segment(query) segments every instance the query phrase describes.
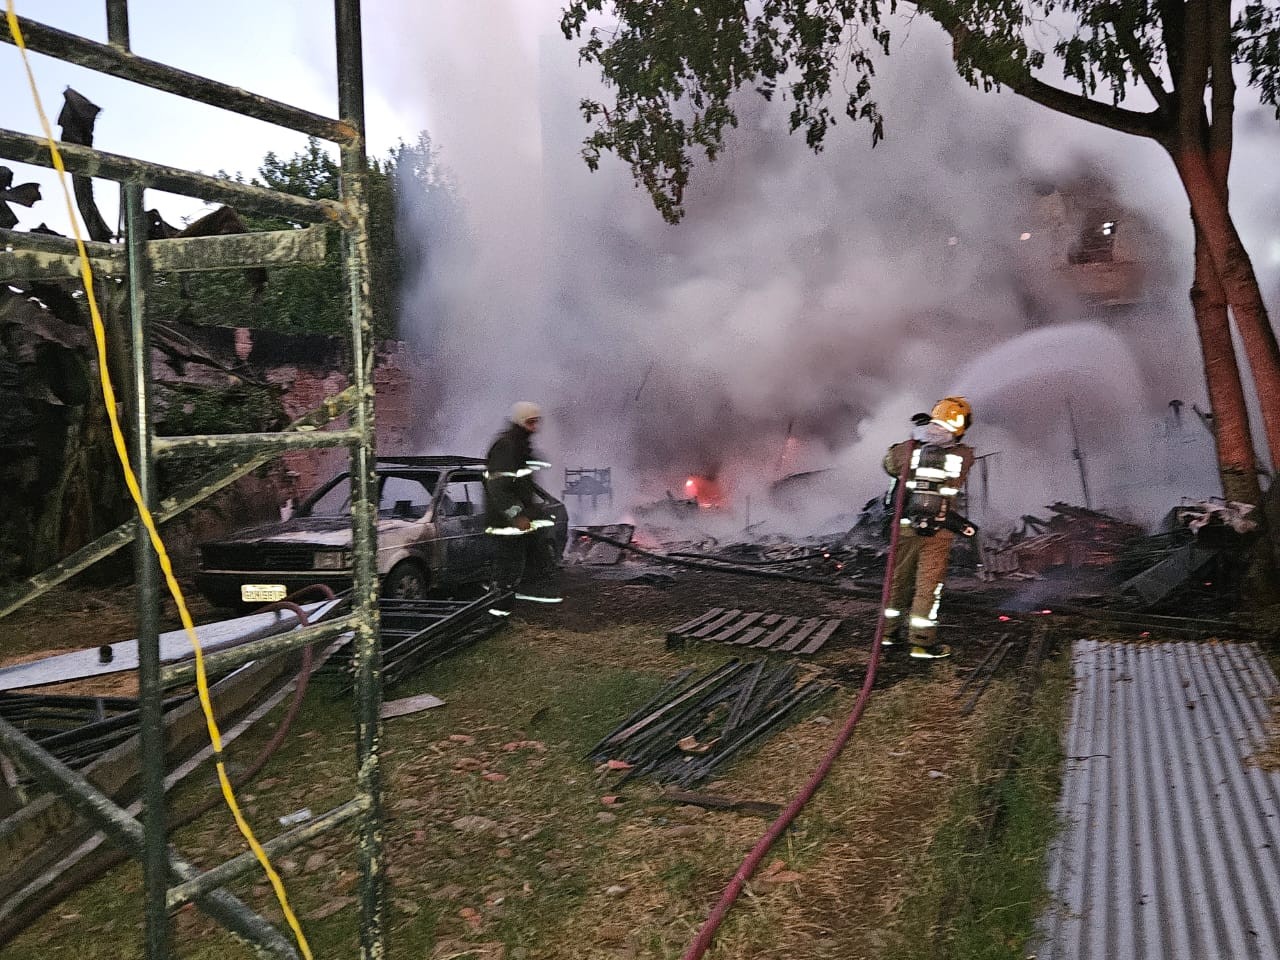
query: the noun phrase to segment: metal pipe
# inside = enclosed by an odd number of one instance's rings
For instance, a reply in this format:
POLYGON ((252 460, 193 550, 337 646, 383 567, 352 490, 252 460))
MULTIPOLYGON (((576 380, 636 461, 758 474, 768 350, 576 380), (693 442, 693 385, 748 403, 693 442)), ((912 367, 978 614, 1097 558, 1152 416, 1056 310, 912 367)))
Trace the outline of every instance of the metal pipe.
POLYGON ((584 755, 584 760, 593 757, 619 732, 650 713, 659 705, 676 692, 695 673, 695 668, 685 668, 669 681, 650 699, 607 733, 584 755))
MULTIPOLYGON (((60 141, 58 147, 68 173, 129 183, 234 206, 240 210, 250 210, 306 222, 340 222, 345 219, 344 207, 333 201, 308 199, 147 161, 60 141)), ((44 138, 0 128, 0 158, 49 168, 53 167, 48 144, 44 138)))
MULTIPOLYGON (((358 797, 264 843, 263 848, 271 859, 287 852, 344 823, 369 811, 368 797, 358 797)), ((170 889, 168 895, 168 908, 172 910, 225 885, 258 867, 259 863, 252 852, 246 851, 193 878, 170 889)))
POLYGON ((1066 405, 1073 445, 1072 454, 1073 459, 1077 462, 1085 505, 1088 510, 1093 508, 1086 469, 1085 457, 1081 449, 1077 425, 1071 401, 1069 396, 1066 400, 1066 405))
MULTIPOLYGON (((107 0, 109 46, 21 17, 19 23, 28 49, 106 74, 283 127, 338 144, 348 143, 356 137, 356 131, 342 122, 148 59, 136 56, 129 51, 127 12, 124 0, 107 0), (112 6, 120 7, 124 21, 113 24, 112 6)), ((6 23, 0 22, 0 41, 13 42, 6 23)))
POLYGON ((1009 634, 1005 633, 1000 636, 983 658, 973 669, 953 695, 953 699, 958 699, 972 683, 976 679, 981 675, 989 663, 999 650, 1009 639, 1009 634))
MULTIPOLYGON (((169 920, 164 904, 169 874, 164 782, 165 746, 159 640, 160 580, 157 556, 139 519, 135 548, 135 576, 138 618, 139 742, 139 764, 143 780, 145 944, 148 960, 164 960, 168 955, 169 920)), ((149 267, 146 246, 147 231, 143 206, 143 187, 130 183, 123 190, 126 224, 132 389, 132 459, 143 503, 149 511, 154 506, 155 482, 151 450, 150 339, 146 318, 146 301, 149 267)))
MULTIPOLYGON (((133 857, 141 859, 146 845, 143 826, 114 803, 85 777, 59 761, 4 720, 0 718, 0 746, 20 761, 36 781, 55 793, 77 812, 133 857)), ((294 946, 274 928, 239 900, 224 891, 213 891, 197 901, 202 910, 237 935, 262 946, 278 956, 298 960, 294 946)), ((194 879, 201 871, 175 854, 168 853, 167 863, 172 874, 182 880, 194 879)))
MULTIPOLYGON (((335 638, 345 633, 356 631, 360 623, 358 615, 353 614, 312 626, 293 630, 248 642, 205 656, 205 665, 208 673, 217 674, 244 663, 335 638)), ((185 661, 163 667, 161 676, 163 683, 167 686, 190 682, 195 678, 195 662, 185 661)))
POLYGON ((385 885, 382 830, 380 748, 381 731, 382 665, 378 602, 374 406, 372 322, 366 177, 364 90, 360 0, 335 0, 334 9, 339 116, 356 134, 341 148, 340 191, 349 224, 344 234, 349 293, 354 386, 358 397, 352 423, 360 441, 352 447, 352 524, 354 563, 353 606, 359 621, 354 642, 353 669, 358 793, 369 800, 369 810, 361 821, 357 847, 360 870, 361 960, 382 960, 384 953, 385 885))
MULTIPOLYGON (((78 250, 75 240, 69 237, 8 229, 0 229, 0 247, 13 249, 17 251, 37 251, 72 256, 78 257, 78 250)), ((127 253, 120 245, 90 240, 84 240, 84 246, 92 261, 99 261, 107 264, 110 270, 123 272, 127 267, 127 253)))
POLYGON ((967 716, 972 713, 981 697, 999 670, 1004 660, 1013 647, 1012 641, 1007 641, 999 647, 998 653, 990 664, 990 668, 958 711, 959 716, 967 716))
POLYGON ((248 433, 154 437, 153 450, 157 459, 165 459, 178 456, 206 454, 212 452, 252 450, 273 453, 295 450, 328 448, 360 443, 361 438, 359 430, 337 430, 333 431, 248 433))
MULTIPOLYGON (((120 52, 129 53, 130 45, 128 0, 106 0, 106 13, 109 44, 120 52)), ((20 26, 29 49, 38 49, 33 40, 32 31, 38 34, 41 30, 41 25, 19 18, 20 26)), ((64 59, 70 59, 69 52, 64 49, 63 53, 53 54, 64 59)))
POLYGON ((603 744, 604 748, 610 748, 630 739, 637 734, 658 724, 664 723, 674 715, 683 712, 692 704, 697 704, 714 688, 730 679, 744 665, 736 658, 728 661, 647 716, 639 719, 616 733, 603 744))
POLYGON ((831 690, 831 685, 815 680, 809 682, 780 702, 776 707, 738 737, 701 763, 692 765, 680 782, 685 785, 701 780, 749 745, 770 728, 778 723, 803 702, 831 690))
MULTIPOLYGON (((49 568, 0 594, 0 619, 8 615, 88 567, 132 542, 136 534, 134 521, 127 521, 49 568)), ((157 523, 165 522, 263 465, 272 457, 268 454, 257 455, 219 467, 161 501, 154 514, 157 523)), ((321 406, 290 424, 285 430, 295 430, 322 426, 349 412, 354 403, 354 391, 350 388, 327 398, 321 406)))

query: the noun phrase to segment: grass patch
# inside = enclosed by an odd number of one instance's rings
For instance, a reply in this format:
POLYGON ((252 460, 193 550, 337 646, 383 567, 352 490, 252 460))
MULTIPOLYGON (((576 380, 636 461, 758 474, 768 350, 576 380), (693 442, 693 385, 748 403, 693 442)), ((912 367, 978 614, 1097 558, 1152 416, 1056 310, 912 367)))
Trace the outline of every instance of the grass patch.
POLYGON ((1061 655, 1046 663, 1042 681, 1026 718, 1015 715, 1013 689, 1007 684, 988 692, 990 717, 978 746, 979 770, 1000 771, 1012 732, 1016 763, 1008 775, 994 780, 981 776, 955 793, 948 813, 919 871, 913 895, 903 905, 898 935, 887 956, 893 960, 1022 960, 1045 900, 1044 871, 1047 846, 1058 831, 1056 808, 1062 773, 1061 735, 1070 696, 1069 656, 1061 655))
MULTIPOLYGON (((582 758, 592 745, 684 665, 706 670, 724 661, 727 651, 700 646, 669 652, 655 626, 602 624, 590 633, 521 625, 440 664, 387 694, 394 699, 428 691, 444 698, 446 707, 388 721, 383 741, 389 886, 387 930, 390 960, 472 956, 480 960, 618 960, 676 960, 767 820, 671 804, 651 782, 633 781, 622 788, 582 758), (622 802, 605 804, 601 798, 622 792, 622 802)), ((720 960, 883 959, 894 923, 955 793, 983 776, 1000 758, 974 756, 974 745, 992 729, 999 684, 971 717, 956 717, 952 675, 933 669, 878 690, 853 741, 806 812, 773 850, 719 935, 714 953, 720 960), (782 859, 792 880, 773 883, 764 875, 773 861, 782 859)), ((264 838, 279 831, 274 819, 308 805, 317 814, 351 796, 352 759, 350 702, 318 682, 288 743, 241 799, 264 838)), ((123 960, 140 956, 140 884, 136 867, 126 867, 68 901, 3 950, 5 960, 123 960)), ((290 896, 318 957, 354 957, 357 943, 356 864, 351 837, 332 835, 280 859, 290 896)), ((801 787, 857 695, 849 685, 777 731, 725 768, 711 789, 728 797, 786 803, 801 787)), ((229 960, 249 953, 195 910, 175 918, 174 956, 194 960, 229 960)), ((239 851, 240 843, 220 810, 176 835, 176 846, 205 868, 239 851)), ((250 875, 232 890, 273 921, 279 913, 259 875, 250 875)), ((232 766, 252 756, 272 730, 268 722, 233 745, 232 766)), ((178 808, 206 795, 208 778, 180 789, 178 808)))

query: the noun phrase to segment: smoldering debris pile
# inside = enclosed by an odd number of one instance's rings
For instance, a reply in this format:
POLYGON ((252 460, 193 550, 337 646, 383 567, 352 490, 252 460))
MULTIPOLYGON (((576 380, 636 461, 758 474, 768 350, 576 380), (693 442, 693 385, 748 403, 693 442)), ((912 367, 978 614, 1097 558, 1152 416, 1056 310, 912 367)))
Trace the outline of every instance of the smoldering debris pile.
POLYGON ((1001 541, 987 541, 981 547, 983 579, 1038 579, 1059 570, 1104 570, 1114 585, 1111 595, 1125 606, 1148 609, 1171 603, 1185 610, 1200 607, 1206 610, 1232 604, 1247 557, 1246 549, 1256 534, 1257 524, 1250 516, 1252 506, 1219 500, 1186 503, 1169 512, 1160 531, 1148 536, 1138 527, 1102 513, 1057 502, 1049 509, 1053 515, 1049 520, 1025 515, 1020 531, 1001 541))
POLYGON ((829 579, 857 576, 870 571, 882 554, 880 549, 809 540, 793 542, 774 538, 761 542, 736 542, 721 546, 717 544, 706 545, 700 550, 684 549, 668 550, 667 557, 702 561, 710 564, 775 570, 829 579))
POLYGON ((749 662, 733 659, 699 678, 692 668, 684 670, 594 746, 588 756, 605 769, 623 772, 619 785, 637 776, 646 776, 660 782, 688 786, 705 781, 723 765, 763 739, 795 715, 799 707, 832 690, 833 684, 814 675, 805 676, 795 663, 772 664, 764 660, 749 662))
POLYGON ((636 529, 634 525, 623 523, 589 526, 576 529, 566 548, 564 559, 567 564, 595 566, 612 566, 621 562, 634 537, 636 529))
POLYGON ((1257 534, 1258 524, 1251 516, 1254 510, 1251 505, 1221 500, 1210 500, 1182 505, 1169 512, 1161 532, 1130 544, 1118 565, 1118 572, 1126 578, 1116 591, 1129 605, 1149 608, 1176 601, 1180 607, 1211 609, 1233 599, 1247 563, 1247 548, 1257 534))
POLYGON ((1004 540, 986 540, 981 547, 982 572, 985 579, 1001 576, 1012 579, 1035 579, 1057 568, 1081 569, 1110 567, 1118 562, 1127 544, 1143 536, 1142 528, 1101 512, 1057 502, 1047 508, 1052 515, 1047 519, 1024 514, 1021 528, 1004 540))
POLYGON ((878 583, 883 568, 883 549, 826 540, 785 541, 770 537, 761 542, 738 542, 722 545, 709 536, 695 541, 669 541, 644 547, 633 541, 635 529, 626 523, 609 527, 577 527, 572 530, 573 541, 569 551, 570 562, 594 565, 609 565, 618 563, 623 551, 652 562, 678 567, 753 576, 758 578, 831 585, 847 581, 855 583, 864 577, 878 583), (596 544, 614 548, 619 552, 596 553, 592 546, 596 544))

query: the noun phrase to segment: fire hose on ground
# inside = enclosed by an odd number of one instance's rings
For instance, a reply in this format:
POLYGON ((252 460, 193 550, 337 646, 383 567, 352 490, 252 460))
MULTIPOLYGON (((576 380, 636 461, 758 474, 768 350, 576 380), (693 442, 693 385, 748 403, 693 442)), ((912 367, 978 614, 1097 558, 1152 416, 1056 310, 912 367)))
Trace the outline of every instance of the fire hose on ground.
MULTIPOLYGON (((851 737, 869 701, 880 658, 886 621, 884 610, 888 606, 893 568, 899 539, 900 523, 904 507, 906 484, 898 483, 896 492, 893 521, 886 561, 886 574, 883 580, 880 608, 865 679, 853 708, 824 757, 798 795, 793 799, 756 844, 739 867, 683 956, 683 960, 699 960, 706 952, 724 918, 771 847, 796 818, 819 788, 851 737)), ((908 458, 915 443, 909 441, 908 458)))

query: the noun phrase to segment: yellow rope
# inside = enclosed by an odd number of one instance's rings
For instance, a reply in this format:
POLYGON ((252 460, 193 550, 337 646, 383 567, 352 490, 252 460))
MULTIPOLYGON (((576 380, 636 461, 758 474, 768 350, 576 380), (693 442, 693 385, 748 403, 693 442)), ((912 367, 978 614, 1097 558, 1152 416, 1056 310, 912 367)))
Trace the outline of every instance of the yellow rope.
POLYGON ((104 326, 94 291, 92 270, 66 181, 66 170, 40 97, 12 0, 6 0, 8 27, 20 52, 37 111, 64 197, 80 260, 81 275, 93 326, 101 385, 115 448, 128 489, 157 556, 170 593, 175 601, 180 618, 194 651, 198 697, 205 717, 222 794, 238 828, 267 876, 305 960, 312 960, 312 954, 305 936, 288 900, 282 881, 240 809, 222 759, 222 739, 210 698, 201 644, 180 586, 174 575, 170 558, 157 529, 153 516, 144 502, 137 478, 131 464, 125 438, 119 424, 115 394, 109 375, 104 326))

